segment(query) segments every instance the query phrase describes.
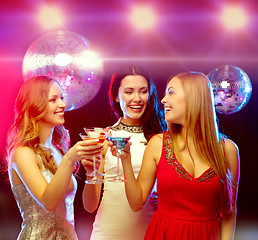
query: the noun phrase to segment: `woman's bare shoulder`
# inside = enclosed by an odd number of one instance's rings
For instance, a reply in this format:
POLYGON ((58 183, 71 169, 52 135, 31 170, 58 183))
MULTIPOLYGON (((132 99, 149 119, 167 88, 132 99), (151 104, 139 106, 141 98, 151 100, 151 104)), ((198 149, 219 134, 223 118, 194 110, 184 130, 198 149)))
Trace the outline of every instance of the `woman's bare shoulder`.
POLYGON ((237 144, 233 142, 233 141, 229 139, 225 139, 225 144, 224 142, 225 150, 227 153, 231 153, 229 152, 233 153, 238 153, 239 151, 237 144))
POLYGON ((163 135, 161 134, 157 134, 153 136, 149 141, 147 145, 148 150, 149 148, 154 149, 158 149, 162 147, 163 135))
POLYGON ((159 134, 157 134, 152 137, 149 142, 150 143, 154 144, 162 142, 163 138, 163 134, 161 133, 159 134))
POLYGON ((233 141, 229 139, 225 139, 224 143, 224 147, 227 160, 230 165, 238 165, 239 161, 239 150, 237 145, 233 141))
POLYGON ((35 152, 30 147, 24 146, 21 146, 17 147, 14 151, 13 157, 12 158, 12 162, 16 162, 20 160, 20 159, 24 159, 25 158, 29 160, 30 159, 36 159, 36 155, 37 156, 35 152))

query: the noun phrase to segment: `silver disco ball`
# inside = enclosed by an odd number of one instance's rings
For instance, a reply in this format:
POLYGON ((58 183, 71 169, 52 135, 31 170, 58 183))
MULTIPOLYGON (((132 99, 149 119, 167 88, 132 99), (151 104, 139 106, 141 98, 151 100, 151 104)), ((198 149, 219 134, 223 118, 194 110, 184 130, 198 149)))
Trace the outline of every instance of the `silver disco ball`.
POLYGON ((44 35, 34 41, 28 49, 24 57, 22 65, 23 77, 24 81, 25 81, 34 76, 45 75, 58 80, 64 92, 64 98, 67 106, 66 110, 72 110, 80 108, 92 100, 96 95, 101 87, 103 76, 103 64, 97 53, 92 50, 88 41, 77 33, 66 31, 55 31, 44 35))
POLYGON ((224 114, 229 114, 234 113, 241 110, 248 102, 251 96, 252 91, 252 87, 251 82, 247 74, 241 69, 235 66, 228 65, 224 65, 216 68, 211 71, 208 75, 211 82, 213 88, 214 100, 215 107, 217 112, 224 114))

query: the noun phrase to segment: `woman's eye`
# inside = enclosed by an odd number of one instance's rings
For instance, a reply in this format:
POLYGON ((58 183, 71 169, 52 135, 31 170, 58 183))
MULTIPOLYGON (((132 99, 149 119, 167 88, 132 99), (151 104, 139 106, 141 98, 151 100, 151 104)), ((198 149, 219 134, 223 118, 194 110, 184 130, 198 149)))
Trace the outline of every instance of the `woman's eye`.
POLYGON ((57 100, 54 98, 50 99, 49 98, 49 102, 55 102, 57 100))
POLYGON ((140 93, 144 94, 147 94, 148 92, 148 90, 145 90, 140 93))
POLYGON ((169 90, 168 93, 170 95, 172 95, 174 92, 171 90, 169 90))

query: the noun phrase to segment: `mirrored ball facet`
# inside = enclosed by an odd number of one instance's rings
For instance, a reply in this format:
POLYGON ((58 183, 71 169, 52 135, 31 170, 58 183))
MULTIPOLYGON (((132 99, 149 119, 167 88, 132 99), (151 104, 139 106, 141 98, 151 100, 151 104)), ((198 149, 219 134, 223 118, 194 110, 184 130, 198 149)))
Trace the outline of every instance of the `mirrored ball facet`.
POLYGON ((91 50, 91 47, 89 42, 79 34, 67 31, 55 31, 44 35, 34 41, 28 49, 24 57, 22 65, 23 75, 24 82, 25 81, 32 77, 40 75, 45 75, 58 80, 64 92, 64 99, 67 105, 66 110, 72 110, 80 108, 92 100, 96 95, 101 87, 103 76, 103 64, 97 53, 91 50))
POLYGON ((251 82, 247 74, 241 69, 235 66, 227 65, 223 65, 212 70, 208 75, 211 82, 213 88, 214 100, 215 107, 217 112, 224 114, 229 114, 234 113, 241 110, 248 102, 251 96, 252 91, 252 87, 251 82))

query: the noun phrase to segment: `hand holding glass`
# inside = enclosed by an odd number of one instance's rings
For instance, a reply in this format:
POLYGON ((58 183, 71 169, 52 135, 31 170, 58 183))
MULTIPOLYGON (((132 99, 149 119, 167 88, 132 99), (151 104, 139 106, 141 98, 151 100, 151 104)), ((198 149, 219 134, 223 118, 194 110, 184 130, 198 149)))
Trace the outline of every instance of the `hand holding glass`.
POLYGON ((109 141, 113 143, 114 146, 116 146, 118 151, 117 156, 117 174, 115 178, 108 181, 115 182, 124 182, 127 180, 122 179, 120 176, 120 166, 119 168, 120 160, 120 156, 123 149, 128 142, 129 142, 130 138, 131 137, 114 136, 113 137, 111 133, 110 132, 107 136, 109 141))
MULTIPOLYGON (((103 143, 105 139, 106 135, 106 133, 105 129, 101 128, 84 128, 85 133, 80 133, 80 137, 84 140, 91 140, 96 139, 100 140, 89 145, 94 145, 96 144, 103 143)), ((99 179, 96 177, 100 176, 104 176, 104 174, 99 173, 96 168, 96 158, 97 157, 93 156, 93 165, 94 169, 91 174, 86 174, 89 176, 93 176, 93 178, 89 180, 86 180, 85 183, 90 184, 99 184, 104 182, 104 180, 103 179, 99 179)))

